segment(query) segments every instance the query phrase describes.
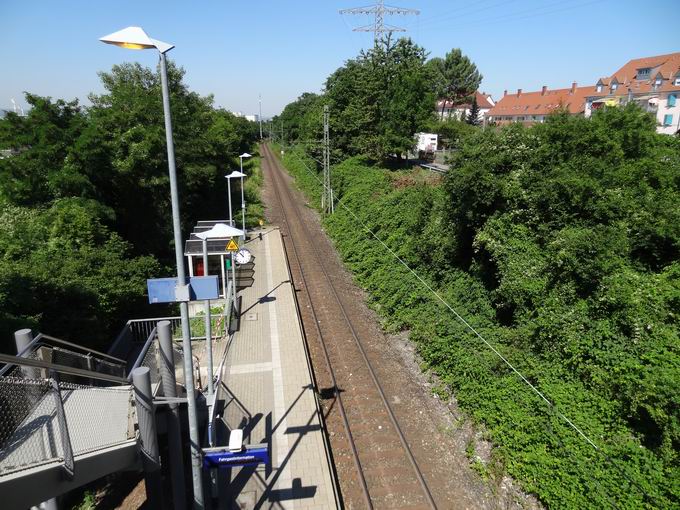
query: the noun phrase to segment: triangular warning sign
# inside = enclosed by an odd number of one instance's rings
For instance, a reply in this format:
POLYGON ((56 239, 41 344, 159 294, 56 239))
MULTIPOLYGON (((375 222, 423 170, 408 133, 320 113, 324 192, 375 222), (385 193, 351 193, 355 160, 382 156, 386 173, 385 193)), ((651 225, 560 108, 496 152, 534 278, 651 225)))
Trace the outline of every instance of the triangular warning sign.
POLYGON ((235 252, 239 250, 239 248, 236 242, 232 239, 230 239, 230 240, 226 247, 226 250, 231 252, 235 252))

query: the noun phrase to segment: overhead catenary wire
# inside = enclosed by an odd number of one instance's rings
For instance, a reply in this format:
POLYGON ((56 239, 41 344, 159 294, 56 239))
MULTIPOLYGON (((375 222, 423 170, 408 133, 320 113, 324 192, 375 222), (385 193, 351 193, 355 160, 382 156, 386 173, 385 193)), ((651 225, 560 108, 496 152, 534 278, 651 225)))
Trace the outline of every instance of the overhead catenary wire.
POLYGON ((462 15, 467 15, 472 14, 492 8, 518 1, 519 0, 505 0, 488 6, 475 9, 481 5, 487 3, 492 0, 481 0, 473 4, 469 4, 465 6, 461 6, 442 12, 438 12, 437 15, 420 18, 404 24, 406 28, 410 27, 417 23, 424 25, 434 21, 442 21, 457 18, 462 15))
MULTIPOLYGON (((579 427, 567 416, 540 390, 533 384, 492 344, 442 297, 436 290, 413 269, 371 229, 341 200, 336 203, 350 214, 367 233, 377 241, 410 273, 442 304, 472 333, 488 347, 511 371, 519 377, 522 382, 530 388, 532 392, 540 398, 556 416, 562 420, 599 454, 603 455, 606 461, 618 471, 647 498, 654 501, 652 497, 635 481, 600 447, 579 427)), ((309 173, 323 186, 324 184, 313 170, 302 160, 298 158, 309 173)), ((618 507, 610 501, 614 508, 618 507)))
MULTIPOLYGON (((466 19, 466 23, 461 26, 460 29, 469 28, 478 29, 480 25, 488 26, 490 24, 508 21, 519 21, 575 9, 602 2, 604 0, 591 0, 579 3, 572 3, 579 0, 559 0, 559 1, 532 8, 489 17, 466 19)), ((421 25, 422 28, 436 29, 445 24, 446 20, 438 20, 434 19, 421 25)), ((475 13, 487 9, 481 9, 478 11, 469 11, 466 15, 475 13)))

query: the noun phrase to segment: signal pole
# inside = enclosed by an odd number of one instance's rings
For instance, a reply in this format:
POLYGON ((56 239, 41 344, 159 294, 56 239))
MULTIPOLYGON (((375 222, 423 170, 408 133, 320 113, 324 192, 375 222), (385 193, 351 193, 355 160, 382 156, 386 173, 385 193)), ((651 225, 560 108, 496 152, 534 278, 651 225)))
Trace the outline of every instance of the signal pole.
POLYGON ((330 165, 330 150, 329 127, 329 109, 328 105, 324 105, 323 116, 323 128, 324 132, 323 149, 323 179, 322 206, 322 210, 327 214, 332 214, 334 211, 334 207, 333 194, 331 186, 330 165))
POLYGON ((344 9, 339 11, 340 14, 363 15, 374 15, 374 20, 373 24, 362 26, 352 30, 356 32, 374 32, 374 44, 376 47, 383 33, 402 32, 406 32, 405 28, 385 24, 384 19, 386 15, 419 15, 421 11, 414 9, 401 8, 390 6, 384 6, 384 0, 378 0, 376 4, 364 7, 344 9))

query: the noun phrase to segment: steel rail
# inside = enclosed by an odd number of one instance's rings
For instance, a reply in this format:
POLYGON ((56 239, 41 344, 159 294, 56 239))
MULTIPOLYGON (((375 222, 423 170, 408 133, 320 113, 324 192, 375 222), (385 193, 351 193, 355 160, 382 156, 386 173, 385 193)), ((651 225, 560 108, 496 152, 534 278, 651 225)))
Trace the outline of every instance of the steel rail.
POLYGON ((99 351, 80 345, 63 340, 46 334, 41 333, 35 338, 42 338, 74 348, 79 349, 83 351, 88 354, 93 354, 99 357, 106 358, 104 361, 107 359, 118 364, 126 365, 126 361, 121 359, 99 351))
MULTIPOLYGON (((346 323, 367 367, 372 380, 380 396, 381 400, 398 435, 403 448, 416 475, 426 498, 431 507, 437 509, 436 504, 422 473, 404 435, 393 411, 386 397, 383 389, 377 377, 364 348, 348 316, 345 308, 322 262, 323 258, 319 254, 318 249, 314 243, 310 243, 313 253, 339 307, 346 323)), ((293 207, 302 229, 307 238, 311 238, 305 223, 300 216, 297 208, 293 207)), ((320 335, 325 355, 327 356, 325 344, 323 341, 323 336, 320 335)), ((315 326, 320 334, 320 331, 315 313, 315 326)), ((300 268, 300 272, 304 279, 299 259, 296 254, 297 261, 300 268)), ((334 380, 334 391, 338 396, 337 387, 334 380)), ((276 195, 280 202, 280 196, 275 186, 276 195)), ((330 359, 326 357, 328 364, 330 364, 330 359)), ((267 149, 271 158, 271 151, 267 149)), ((284 211, 282 206, 282 213, 286 216, 284 211)), ((275 167, 277 162, 274 159, 275 167)), ((306 283, 304 288, 307 290, 306 283)), ((309 298, 308 290, 307 294, 309 298)))
MULTIPOLYGON (((293 241, 289 230, 288 234, 290 238, 296 263, 303 282, 303 286, 308 299, 313 317, 316 331, 319 342, 322 348, 327 369, 330 376, 334 394, 352 453, 354 463, 358 476, 367 508, 373 509, 373 506, 361 463, 342 399, 341 395, 339 391, 335 372, 330 361, 330 357, 321 331, 314 303, 311 297, 295 243, 293 241)), ((273 170, 272 175, 274 191, 279 203, 284 220, 288 223, 287 215, 285 211, 279 188, 278 177, 275 176, 277 170, 273 170)), ((266 154, 274 161, 270 164, 272 168, 277 164, 275 158, 267 145, 263 144, 266 154)))
POLYGON ((51 363, 41 360, 13 356, 0 353, 0 362, 12 365, 27 366, 37 368, 41 368, 67 374, 117 383, 125 385, 129 384, 128 380, 124 378, 83 369, 76 368, 58 364, 51 363))

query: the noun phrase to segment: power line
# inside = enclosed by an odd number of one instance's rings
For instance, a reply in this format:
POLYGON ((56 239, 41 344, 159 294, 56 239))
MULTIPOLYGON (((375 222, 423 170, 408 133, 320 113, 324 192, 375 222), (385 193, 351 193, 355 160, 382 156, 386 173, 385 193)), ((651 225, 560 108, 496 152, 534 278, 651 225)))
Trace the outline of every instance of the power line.
POLYGON ((405 32, 406 28, 385 24, 385 15, 419 15, 420 11, 415 9, 401 8, 393 6, 386 6, 384 0, 380 0, 375 4, 364 7, 359 7, 339 10, 340 15, 348 14, 355 15, 374 15, 374 23, 352 29, 356 32, 374 32, 374 44, 377 46, 380 37, 385 33, 391 34, 393 32, 405 32))

